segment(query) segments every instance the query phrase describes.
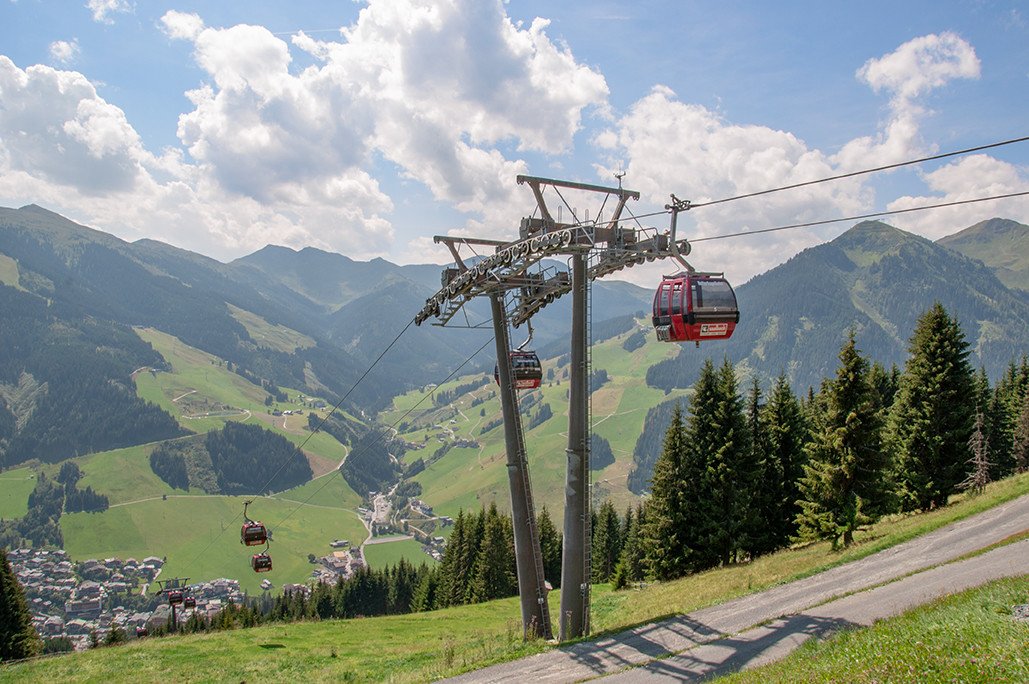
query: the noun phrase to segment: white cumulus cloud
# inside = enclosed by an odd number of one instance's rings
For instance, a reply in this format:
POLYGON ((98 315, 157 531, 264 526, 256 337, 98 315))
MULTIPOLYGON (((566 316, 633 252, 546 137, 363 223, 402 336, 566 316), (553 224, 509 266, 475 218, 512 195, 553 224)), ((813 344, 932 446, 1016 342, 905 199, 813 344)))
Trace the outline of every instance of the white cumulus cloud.
MULTIPOLYGON (((600 176, 608 178, 619 168, 628 171, 627 186, 640 190, 653 206, 668 202, 668 191, 698 203, 809 181, 851 171, 911 159, 926 150, 919 140, 919 125, 926 112, 919 99, 958 78, 978 78, 980 65, 972 46, 952 32, 912 39, 883 57, 867 61, 856 76, 874 91, 890 94, 889 114, 873 134, 853 139, 834 154, 813 148, 791 132, 732 122, 702 106, 681 101, 672 90, 659 85, 593 140, 608 152, 609 159, 598 167, 600 176)), ((679 218, 687 237, 701 237, 860 214, 874 209, 874 194, 865 183, 868 177, 815 185, 744 200, 693 209, 679 218)), ((699 268, 724 269, 741 281, 776 265, 800 249, 824 241, 847 226, 797 229, 766 236, 698 243, 693 259, 699 268)), ((944 175, 925 178, 946 194, 944 175)), ((969 196, 987 188, 979 181, 969 196)), ((1005 188, 1015 183, 1008 168, 1005 188)), ((640 280, 643 270, 639 269, 629 277, 640 280)), ((923 227, 927 223, 911 221, 908 225, 923 227)))
POLYGON ((318 197, 355 203, 373 213, 390 210, 390 204, 373 183, 342 182, 365 173, 376 156, 394 162, 403 177, 422 183, 436 198, 472 215, 495 231, 493 216, 508 214, 502 225, 511 226, 510 213, 525 200, 515 191, 514 176, 525 171, 525 161, 505 155, 500 147, 559 155, 571 149, 586 109, 604 110, 608 89, 602 74, 577 63, 570 51, 547 38, 545 21, 537 20, 525 29, 512 23, 499 2, 406 0, 368 3, 353 25, 341 29, 340 40, 316 40, 300 32, 288 43, 259 26, 206 27, 200 17, 170 11, 161 20, 167 35, 192 41, 196 61, 211 80, 188 94, 195 108, 180 117, 178 133, 191 158, 225 190, 260 201, 313 202, 318 197), (290 46, 315 58, 315 64, 299 71, 294 67, 290 46), (340 187, 367 194, 337 196, 340 187))
POLYGON ((49 47, 49 51, 51 58, 55 61, 63 64, 67 64, 75 60, 81 52, 78 40, 73 38, 70 42, 61 40, 52 42, 49 47))
POLYGON ((167 35, 174 39, 181 39, 192 40, 196 38, 204 27, 204 21, 195 13, 186 13, 174 10, 170 10, 163 15, 160 20, 160 26, 167 35))
POLYGON ((947 32, 919 37, 905 43, 889 54, 868 61, 856 72, 856 77, 876 91, 890 94, 890 117, 876 134, 857 138, 844 146, 835 157, 841 168, 849 170, 899 162, 928 151, 918 139, 919 122, 927 113, 919 98, 957 79, 978 79, 980 74, 980 62, 972 46, 956 34, 947 32))
MULTIPOLYGON (((921 196, 903 196, 889 203, 888 210, 899 210, 1029 191, 1029 168, 1022 167, 982 154, 961 158, 923 176, 927 186, 933 194, 921 196)), ((887 219, 891 224, 933 239, 938 239, 978 222, 985 214, 990 216, 1023 218, 1029 215, 1029 195, 981 203, 966 204, 923 212, 912 212, 887 219)))
POLYGON ((91 11, 94 21, 113 25, 114 21, 111 15, 117 13, 130 13, 133 9, 132 5, 126 0, 88 0, 86 7, 91 11))

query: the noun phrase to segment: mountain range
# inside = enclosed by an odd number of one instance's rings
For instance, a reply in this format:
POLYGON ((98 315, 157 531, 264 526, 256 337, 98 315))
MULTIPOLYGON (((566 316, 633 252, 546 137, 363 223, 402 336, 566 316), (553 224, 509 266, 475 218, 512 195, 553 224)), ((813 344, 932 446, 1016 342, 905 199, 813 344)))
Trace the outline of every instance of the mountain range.
MULTIPOLYGON (((95 398, 121 392, 118 405, 152 430, 147 439, 173 437, 181 431, 134 395, 127 376, 136 368, 161 365, 160 357, 131 331, 138 326, 162 331, 234 365, 272 393, 286 386, 344 403, 355 414, 372 415, 408 389, 439 381, 485 344, 488 348, 465 369, 479 372, 493 364, 486 303, 468 306, 469 329, 447 330, 409 325, 410 315, 438 288, 440 265, 396 265, 381 259, 362 262, 319 250, 270 246, 227 264, 152 240, 129 243, 32 205, 18 209, 0 209, 0 280, 5 312, 0 328, 5 344, 0 356, 0 441, 21 451, 9 463, 37 456, 52 459, 140 442, 128 435, 105 436, 102 429, 83 431, 89 413, 103 412, 95 398), (290 344, 270 344, 262 330, 286 330, 290 344), (369 366, 375 366, 365 382, 353 386, 369 366), (29 435, 52 446, 35 449, 29 435), (56 387, 75 387, 55 397, 56 387)), ((1029 334, 1029 292, 1018 287, 1029 280, 1029 226, 1011 220, 989 219, 934 243, 877 221, 858 224, 835 240, 804 251, 736 289, 742 320, 730 341, 682 348, 675 357, 641 369, 650 385, 666 390, 689 387, 704 358, 727 358, 766 379, 785 372, 797 389, 815 385, 832 372, 845 330, 854 326, 861 351, 879 362, 902 364, 915 319, 936 300, 961 322, 976 363, 995 377, 1012 359, 1026 351, 1029 334)), ((626 282, 595 283, 593 295, 621 331, 648 307, 651 293, 626 282)), ((559 300, 534 318, 535 345, 556 355, 565 343, 570 302, 559 300)))

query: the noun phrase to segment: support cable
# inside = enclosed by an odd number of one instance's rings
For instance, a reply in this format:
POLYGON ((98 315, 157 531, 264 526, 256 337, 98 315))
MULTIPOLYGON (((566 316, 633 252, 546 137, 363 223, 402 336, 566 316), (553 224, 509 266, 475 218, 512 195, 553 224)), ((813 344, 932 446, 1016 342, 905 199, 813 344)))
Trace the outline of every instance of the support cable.
POLYGON ((724 203, 802 187, 858 176, 951 157, 1022 142, 1029 140, 1029 136, 994 143, 901 162, 837 175, 816 180, 808 181, 750 193, 706 202, 691 204, 691 208, 696 208, 724 203))
POLYGON ((860 215, 808 222, 787 225, 770 228, 690 239, 691 243, 731 238, 805 227, 810 227, 840 222, 853 221, 885 216, 963 205, 1029 195, 1029 191, 1024 191, 1000 195, 948 202, 896 210, 870 213, 860 215))
MULTIPOLYGON (((690 209, 699 208, 778 192, 877 172, 980 151, 1029 141, 1029 136, 1025 136, 989 144, 939 154, 927 157, 837 175, 823 178, 715 200, 690 204, 690 209)), ((660 210, 637 215, 633 215, 630 209, 630 218, 634 220, 639 224, 639 219, 648 218, 668 214, 670 210, 660 210)), ((1016 193, 1011 195, 1003 195, 987 199, 998 199, 1026 193, 1016 193)), ((984 200, 965 201, 965 203, 984 200)), ((716 238, 700 238, 706 240, 716 238)), ((699 241, 695 239, 690 242, 699 241)))

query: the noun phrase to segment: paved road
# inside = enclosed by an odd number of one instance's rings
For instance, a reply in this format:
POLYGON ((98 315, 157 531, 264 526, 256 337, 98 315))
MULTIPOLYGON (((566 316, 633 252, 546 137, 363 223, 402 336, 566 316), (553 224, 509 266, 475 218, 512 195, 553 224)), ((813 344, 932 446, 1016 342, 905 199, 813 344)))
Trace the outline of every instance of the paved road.
POLYGON ((996 549, 983 555, 927 570, 875 589, 871 589, 776 620, 766 625, 702 645, 678 655, 652 662, 641 668, 628 670, 603 679, 604 684, 655 684, 661 682, 687 682, 724 675, 780 660, 813 636, 823 638, 842 628, 872 625, 877 620, 892 617, 942 596, 972 588, 998 578, 1024 576, 1029 572, 1029 540, 996 549))
POLYGON ((645 625, 601 639, 556 649, 520 660, 493 666, 454 678, 453 682, 520 682, 525 681, 560 682, 580 681, 614 673, 693 648, 780 617, 795 614, 843 595, 869 588, 953 559, 990 545, 1029 528, 1029 494, 1010 502, 873 555, 798 581, 776 587, 683 616, 645 625))

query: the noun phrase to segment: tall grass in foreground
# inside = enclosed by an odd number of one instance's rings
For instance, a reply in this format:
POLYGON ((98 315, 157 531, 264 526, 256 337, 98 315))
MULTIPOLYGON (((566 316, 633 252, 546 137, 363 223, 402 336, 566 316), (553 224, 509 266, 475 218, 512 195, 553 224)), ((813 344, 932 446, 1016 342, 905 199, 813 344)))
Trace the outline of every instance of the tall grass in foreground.
MULTIPOLYGON (((417 682, 433 680, 547 650, 548 646, 540 641, 522 642, 517 597, 430 612, 377 618, 269 625, 247 630, 167 638, 0 668, 0 681, 152 681, 163 678, 178 681, 290 681, 417 682)), ((593 611, 594 632, 611 631, 707 606, 862 557, 1029 493, 1029 473, 990 485, 983 495, 959 500, 933 513, 889 519, 858 533, 853 547, 832 553, 827 542, 772 554, 750 563, 716 569, 672 582, 653 584, 641 589, 612 592, 607 584, 594 586, 593 611)), ((558 615, 559 592, 550 593, 551 616, 558 615)))
POLYGON ((846 631, 822 642, 811 640, 796 652, 780 662, 718 680, 727 684, 823 682, 888 682, 920 684, 959 682, 1023 683, 1029 681, 1029 622, 1014 620, 1013 607, 1029 601, 1029 578, 1023 577, 994 581, 982 587, 944 598, 895 618, 882 621, 867 629, 846 631))

